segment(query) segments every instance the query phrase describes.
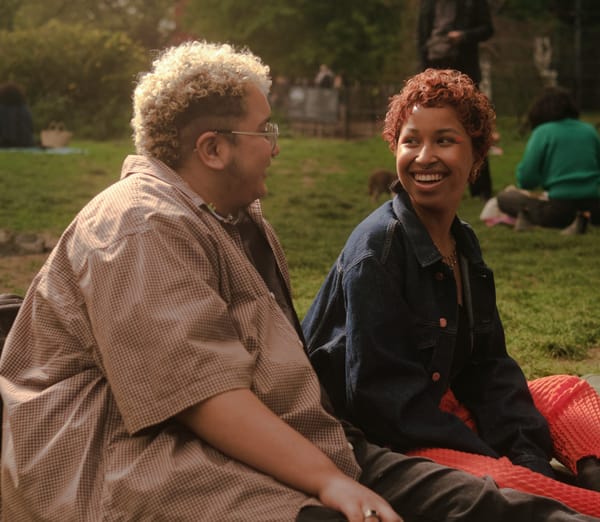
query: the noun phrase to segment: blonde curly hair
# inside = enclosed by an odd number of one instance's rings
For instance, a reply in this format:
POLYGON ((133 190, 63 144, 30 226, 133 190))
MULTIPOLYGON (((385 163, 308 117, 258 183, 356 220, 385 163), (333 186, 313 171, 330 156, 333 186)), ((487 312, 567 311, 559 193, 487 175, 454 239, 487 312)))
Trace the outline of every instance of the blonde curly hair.
POLYGON ((216 44, 203 41, 193 41, 169 48, 160 53, 152 64, 152 70, 141 75, 133 94, 133 117, 131 121, 134 141, 137 153, 158 159, 175 169, 180 165, 187 151, 193 149, 193 142, 202 131, 221 128, 244 116, 245 112, 244 99, 248 85, 255 85, 267 96, 271 85, 269 67, 247 49, 237 50, 229 44, 216 44))

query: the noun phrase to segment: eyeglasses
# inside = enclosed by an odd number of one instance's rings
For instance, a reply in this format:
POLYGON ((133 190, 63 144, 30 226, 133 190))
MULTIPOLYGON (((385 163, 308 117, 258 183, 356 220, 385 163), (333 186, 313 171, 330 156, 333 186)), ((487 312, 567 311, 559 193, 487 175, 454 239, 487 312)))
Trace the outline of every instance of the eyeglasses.
POLYGON ((279 135, 278 124, 271 122, 267 122, 265 125, 265 130, 260 132, 246 131, 222 130, 214 130, 215 133, 228 134, 246 135, 255 136, 264 136, 268 140, 271 145, 273 152, 277 145, 277 140, 279 135))

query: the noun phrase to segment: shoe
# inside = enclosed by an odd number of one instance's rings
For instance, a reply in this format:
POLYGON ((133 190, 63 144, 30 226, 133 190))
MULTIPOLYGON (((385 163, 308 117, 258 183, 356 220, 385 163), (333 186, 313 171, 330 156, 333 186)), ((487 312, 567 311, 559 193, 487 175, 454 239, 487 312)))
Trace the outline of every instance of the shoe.
POLYGON ((530 230, 534 228, 534 224, 530 220, 526 210, 520 210, 517 215, 516 221, 514 226, 514 230, 519 232, 522 231, 530 230))
POLYGON ((573 222, 568 226, 561 231, 561 235, 576 235, 585 234, 587 230, 589 222, 589 216, 584 212, 577 212, 576 216, 573 222))
POLYGON ((584 457, 578 461, 576 465, 577 469, 577 481, 580 487, 591 490, 600 491, 600 459, 593 457, 584 457))

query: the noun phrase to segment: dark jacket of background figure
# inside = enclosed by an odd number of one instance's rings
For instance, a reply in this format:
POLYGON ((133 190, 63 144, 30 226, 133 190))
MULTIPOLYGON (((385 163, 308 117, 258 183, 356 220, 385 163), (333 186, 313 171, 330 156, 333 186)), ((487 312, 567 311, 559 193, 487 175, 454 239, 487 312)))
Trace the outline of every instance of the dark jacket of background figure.
POLYGON ((488 39, 492 36, 494 31, 490 12, 487 0, 456 0, 456 13, 454 30, 464 31, 464 39, 459 45, 458 55, 455 61, 444 63, 430 63, 427 59, 427 52, 426 43, 431 35, 434 24, 435 6, 436 0, 421 0, 418 22, 418 50, 422 71, 428 67, 441 68, 454 68, 468 75, 478 84, 481 80, 481 71, 479 63, 479 43, 488 39))
POLYGON ((27 106, 18 106, 0 105, 0 147, 31 147, 35 145, 33 131, 33 123, 31 113, 27 106))
POLYGON ((33 119, 29 108, 26 102, 25 95, 21 87, 17 83, 8 82, 0 85, 0 147, 31 147, 35 145, 33 126, 33 119))
POLYGON ((459 318, 455 280, 414 211, 407 194, 403 192, 370 215, 354 230, 305 317, 303 327, 311 360, 338 413, 364 431, 369 440, 400 452, 423 447, 443 447, 496 457, 504 454, 513 462, 547 474, 551 473, 548 462, 551 450, 551 441, 546 421, 534 406, 524 374, 515 361, 507 354, 503 329, 497 309, 493 274, 483 261, 478 241, 470 226, 456 218, 452 228, 462 260, 465 308, 473 313, 465 350, 457 350, 465 356, 458 370, 453 366, 459 318), (471 431, 460 419, 439 409, 440 400, 449 388, 471 412, 477 424, 478 434, 471 431))

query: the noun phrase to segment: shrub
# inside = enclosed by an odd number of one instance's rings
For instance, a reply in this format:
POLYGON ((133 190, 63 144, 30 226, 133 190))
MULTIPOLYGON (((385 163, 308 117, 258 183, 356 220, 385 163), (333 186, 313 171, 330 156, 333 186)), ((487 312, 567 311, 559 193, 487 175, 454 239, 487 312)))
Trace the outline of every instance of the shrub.
POLYGON ((37 131, 47 126, 52 121, 61 121, 79 137, 102 139, 110 137, 121 136, 128 131, 128 124, 131 112, 131 94, 136 74, 149 66, 149 59, 141 47, 130 40, 126 34, 91 28, 81 25, 69 25, 53 20, 42 27, 11 32, 0 31, 0 81, 16 81, 25 88, 37 131))

